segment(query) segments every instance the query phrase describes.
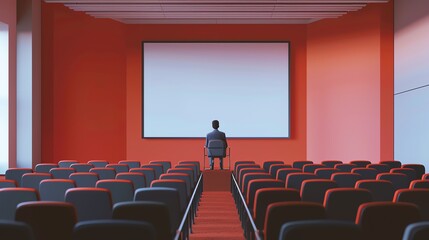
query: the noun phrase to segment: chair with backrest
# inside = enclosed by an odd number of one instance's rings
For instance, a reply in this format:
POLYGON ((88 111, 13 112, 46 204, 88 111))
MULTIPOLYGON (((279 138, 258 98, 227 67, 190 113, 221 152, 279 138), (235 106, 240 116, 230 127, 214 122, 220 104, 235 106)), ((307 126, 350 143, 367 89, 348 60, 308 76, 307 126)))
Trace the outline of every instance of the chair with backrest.
MULTIPOLYGON (((174 169, 179 169, 183 168, 187 169, 191 169, 193 170, 193 174, 192 179, 194 179, 195 183, 198 181, 199 171, 198 166, 194 164, 179 164, 175 166, 174 169)), ((168 171, 169 170, 165 171, 168 172, 168 171)))
POLYGON ((14 188, 17 187, 17 182, 14 180, 0 179, 0 189, 3 188, 12 188, 10 187, 14 188))
POLYGON ((291 222, 283 224, 280 231, 280 235, 278 239, 283 240, 293 239, 306 240, 324 239, 335 240, 363 240, 363 235, 362 230, 354 223, 340 221, 330 220, 309 220, 305 221, 299 221, 291 222))
POLYGON ((330 189, 336 188, 338 187, 335 181, 326 179, 310 179, 302 182, 302 185, 300 193, 302 202, 303 201, 309 202, 313 202, 323 204, 325 196, 326 191, 330 189))
POLYGON ((39 197, 37 191, 32 188, 4 188, 0 190, 0 220, 15 220, 15 214, 16 208, 19 203, 31 201, 38 201, 39 197))
POLYGON ((254 179, 249 182, 248 187, 247 193, 246 202, 250 210, 254 210, 254 201, 257 190, 267 188, 284 188, 284 184, 282 181, 273 179, 254 179))
POLYGON ((115 169, 115 172, 118 173, 125 172, 129 172, 129 168, 127 164, 109 164, 105 166, 107 167, 105 168, 111 168, 115 169))
POLYGON ((72 164, 79 163, 77 160, 60 160, 58 163, 59 168, 70 168, 72 164))
POLYGON ((134 173, 140 173, 144 174, 146 181, 146 186, 150 186, 150 184, 154 179, 155 181, 155 170, 151 168, 133 168, 129 170, 131 171, 129 172, 134 173))
POLYGON ((265 240, 275 240, 279 239, 280 230, 283 224, 290 222, 304 220, 312 220, 325 219, 326 217, 325 210, 323 205, 315 203, 307 202, 279 202, 277 203, 273 203, 269 205, 266 214, 264 225, 264 232, 263 232, 265 240))
POLYGON ((135 189, 147 187, 145 175, 143 173, 135 172, 127 172, 125 173, 119 173, 116 175, 116 179, 128 180, 132 182, 133 184, 133 188, 135 189))
POLYGON ((237 184, 238 182, 239 186, 242 186, 243 178, 244 175, 248 173, 268 173, 262 168, 242 168, 238 174, 237 184))
POLYGON ((371 161, 365 160, 354 160, 349 162, 351 163, 349 164, 354 164, 358 166, 356 167, 364 168, 368 165, 371 164, 371 161))
POLYGON ((409 188, 412 189, 429 189, 429 180, 415 180, 411 182, 409 188))
POLYGON ((362 178, 362 179, 366 180, 365 179, 369 180, 372 179, 376 179, 378 173, 379 173, 376 169, 372 168, 368 168, 358 167, 359 168, 355 168, 350 172, 360 174, 362 178))
POLYGON ((146 188, 136 189, 134 197, 134 201, 153 201, 163 203, 167 206, 170 218, 171 228, 171 232, 174 232, 178 228, 180 221, 181 217, 182 217, 180 209, 180 197, 179 192, 176 188, 156 187, 152 187, 150 188, 146 188))
POLYGON ((39 190, 39 185, 42 180, 48 179, 52 179, 52 175, 48 173, 27 173, 22 176, 22 177, 20 186, 26 188, 33 188, 37 190, 39 190))
POLYGON ((421 179, 424 180, 429 180, 429 174, 423 174, 421 179))
POLYGON ((357 181, 361 180, 362 178, 360 174, 354 173, 342 172, 338 172, 340 173, 335 173, 331 175, 331 180, 333 180, 337 183, 338 187, 343 188, 354 188, 357 181))
POLYGON ((307 164, 303 166, 303 172, 309 173, 313 173, 318 169, 322 168, 326 168, 326 166, 322 164, 307 164))
POLYGON ((147 222, 154 226, 157 238, 158 239, 172 239, 175 232, 171 228, 169 211, 168 206, 164 203, 160 202, 148 201, 139 201, 135 202, 125 202, 119 203, 114 205, 113 210, 113 219, 118 219, 138 221, 147 222))
POLYGON ((429 219, 429 189, 401 189, 396 191, 393 200, 395 202, 406 202, 414 204, 418 206, 421 216, 423 221, 428 221, 429 219))
POLYGON ((360 205, 372 201, 372 196, 370 191, 366 189, 344 188, 336 188, 334 189, 330 189, 326 192, 324 201, 324 205, 328 219, 355 222, 357 212, 360 205))
POLYGON ((106 160, 91 160, 87 162, 87 163, 92 165, 97 168, 103 168, 107 166, 107 164, 108 164, 110 163, 106 160))
POLYGON ((392 201, 393 199, 394 194, 395 190, 393 185, 390 181, 382 180, 360 180, 356 182, 355 188, 360 189, 364 189, 369 190, 372 196, 372 200, 375 202, 386 201, 392 201))
POLYGON ((247 197, 247 193, 248 187, 250 181, 256 179, 272 179, 271 175, 269 173, 265 173, 266 172, 262 173, 248 173, 243 176, 243 182, 242 180, 241 190, 245 198, 247 197))
POLYGON ((270 168, 271 165, 276 164, 284 164, 284 161, 264 161, 263 164, 263 169, 267 172, 269 172, 270 168))
POLYGON ((388 173, 390 171, 391 167, 389 165, 385 164, 370 164, 365 167, 374 169, 378 171, 378 173, 388 173))
MULTIPOLYGON (((149 164, 161 164, 163 168, 163 173, 166 173, 168 169, 170 169, 172 166, 171 161, 166 161, 152 160, 154 161, 150 161, 149 164)), ((198 171, 199 169, 199 161, 198 163, 198 171)))
POLYGON ((236 179, 237 180, 238 180, 239 174, 241 170, 241 169, 248 168, 255 168, 259 169, 262 167, 258 164, 239 164, 238 166, 237 164, 234 175, 236 179))
POLYGON ((185 210, 187 205, 188 195, 187 196, 186 182, 182 180, 172 179, 165 179, 161 180, 155 180, 151 183, 151 187, 157 187, 172 188, 178 190, 179 194, 180 208, 182 214, 185 210))
POLYGON ((420 179, 421 178, 417 178, 417 173, 414 169, 410 168, 406 168, 402 167, 403 168, 394 168, 390 170, 390 173, 401 173, 407 175, 408 178, 410 182, 414 180, 420 179))
POLYGON ((278 170, 283 169, 289 169, 293 167, 289 164, 273 164, 271 165, 270 166, 270 167, 268 171, 273 178, 276 178, 278 170))
POLYGON ((139 168, 141 166, 141 162, 136 160, 122 160, 117 163, 122 164, 126 164, 128 167, 128 169, 135 168, 139 168))
POLYGON ((89 170, 91 171, 89 172, 98 174, 98 176, 100 180, 111 179, 115 179, 116 177, 116 170, 114 168, 110 168, 106 167, 104 168, 93 168, 89 170))
POLYGON ((153 240, 157 239, 154 227, 150 224, 146 222, 126 220, 110 219, 106 219, 104 220, 97 220, 81 222, 77 223, 74 228, 73 235, 73 240, 116 240, 120 239, 133 240, 153 240))
POLYGON ((399 189, 404 189, 408 188, 411 181, 410 180, 408 176, 402 173, 381 173, 377 175, 377 180, 385 180, 390 181, 393 185, 395 191, 399 189))
POLYGON ((163 174, 160 176, 160 180, 169 179, 183 180, 186 184, 186 192, 188 197, 190 197, 191 193, 191 191, 193 188, 193 184, 191 184, 191 178, 189 174, 181 173, 165 173, 167 174, 163 174))
POLYGON ((325 160, 320 163, 324 165, 328 168, 334 168, 336 164, 342 164, 343 162, 339 160, 325 160))
POLYGON ((337 164, 333 167, 340 170, 340 172, 351 172, 352 170, 353 169, 359 167, 355 164, 345 163, 341 164, 337 164))
POLYGON ((401 240, 425 240, 429 239, 429 221, 423 221, 425 222, 420 222, 409 224, 406 228, 404 232, 403 239, 401 240))
POLYGON ((26 202, 18 204, 16 211, 16 220, 28 224, 32 229, 36 240, 71 240, 74 226, 77 220, 75 210, 72 204, 64 202, 50 202, 42 201, 40 202, 26 202))
POLYGON ((315 173, 319 178, 324 179, 331 179, 332 174, 341 172, 337 169, 333 168, 320 168, 315 170, 315 173))
MULTIPOLYGON (((179 161, 178 163, 179 165, 186 164, 193 164, 197 166, 197 171, 198 177, 201 173, 201 165, 199 161, 179 161)), ((167 167, 166 172, 168 169, 167 167)), ((170 166, 171 168, 171 165, 170 166)))
POLYGON ((420 221, 421 219, 419 211, 416 205, 408 203, 377 202, 376 202, 368 203, 361 204, 358 210, 356 221, 363 231, 365 240, 378 240, 382 239, 395 240, 401 240, 405 229, 407 225, 420 221))
POLYGON ((76 187, 74 180, 66 179, 45 179, 40 182, 39 188, 40 200, 43 201, 61 201, 61 202, 65 201, 65 192, 69 189, 76 187))
POLYGON ((279 169, 277 172, 276 179, 285 182, 287 177, 290 173, 302 173, 302 169, 296 168, 286 168, 282 169, 279 169))
POLYGON ((13 220, 0 220, 0 235, 2 239, 19 240, 35 240, 34 237, 31 227, 29 225, 22 222, 18 222, 13 220))
POLYGON ((255 161, 236 161, 234 164, 233 174, 236 175, 236 170, 238 165, 245 164, 255 164, 255 161))
POLYGON ((422 177, 425 173, 425 166, 421 164, 405 164, 401 167, 415 170, 416 178, 417 179, 421 179, 422 177))
POLYGON ((101 180, 97 181, 96 186, 96 188, 103 188, 109 190, 111 194, 112 204, 116 204, 116 203, 128 201, 132 201, 134 197, 134 189, 133 184, 130 180, 110 179, 104 179, 106 180, 101 180))
POLYGON ((304 165, 311 164, 313 164, 313 161, 294 161, 292 165, 293 168, 296 168, 303 169, 304 165))
POLYGON ((12 180, 16 181, 18 187, 19 185, 20 187, 22 176, 27 173, 31 173, 34 171, 30 168, 10 168, 6 170, 5 175, 5 179, 8 180, 12 180))
POLYGON ((69 166, 74 169, 75 169, 75 172, 89 172, 91 168, 95 168, 94 167, 92 164, 84 163, 76 163, 69 166))
POLYGON ((73 188, 66 191, 65 197, 65 201, 73 204, 76 210, 77 216, 78 221, 82 221, 102 219, 110 219, 112 215, 112 200, 111 195, 109 190, 102 188, 73 188))
POLYGON ((190 176, 191 180, 192 186, 195 186, 197 179, 194 178, 194 169, 190 168, 171 168, 166 172, 169 173, 181 173, 188 174, 190 176))
POLYGON ((43 173, 49 173, 49 171, 53 168, 58 168, 58 164, 50 163, 40 163, 35 166, 35 168, 34 172, 43 173))
POLYGON ((70 179, 75 181, 76 187, 95 187, 96 185, 96 183, 99 179, 99 177, 97 173, 91 172, 79 172, 77 173, 71 173, 69 179, 70 179))
POLYGON ((150 168, 154 170, 155 172, 155 179, 159 179, 160 175, 164 172, 163 167, 163 165, 161 164, 145 164, 140 166, 142 167, 140 168, 150 168))
POLYGON ((291 188, 296 189, 299 191, 301 190, 301 186, 303 181, 305 180, 312 179, 320 179, 316 174, 310 173, 289 173, 287 177, 285 183, 285 187, 287 188, 291 188))
POLYGON ((49 173, 51 174, 53 179, 69 179, 70 175, 73 173, 75 173, 75 169, 73 168, 52 168, 49 173))
POLYGON ((402 164, 400 161, 381 161, 380 164, 384 164, 389 166, 391 168, 389 169, 396 168, 400 168, 402 164))
POLYGON ((295 189, 275 188, 263 188, 256 191, 253 210, 253 214, 255 223, 257 229, 263 229, 266 213, 268 206, 273 203, 280 202, 290 202, 301 201, 300 195, 299 191, 295 189))
POLYGON ((224 140, 214 139, 213 140, 209 140, 207 145, 205 155, 209 158, 225 158, 230 155, 227 152, 227 147, 224 140))

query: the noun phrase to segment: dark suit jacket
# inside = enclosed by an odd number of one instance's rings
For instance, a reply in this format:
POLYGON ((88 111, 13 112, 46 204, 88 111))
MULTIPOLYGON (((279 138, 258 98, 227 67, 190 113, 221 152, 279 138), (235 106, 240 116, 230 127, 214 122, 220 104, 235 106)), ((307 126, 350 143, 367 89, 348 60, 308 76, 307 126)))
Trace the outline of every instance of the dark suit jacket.
POLYGON ((224 142, 225 148, 229 147, 228 146, 225 133, 220 131, 216 129, 213 130, 213 131, 207 134, 205 146, 208 147, 208 142, 211 140, 223 140, 224 142))

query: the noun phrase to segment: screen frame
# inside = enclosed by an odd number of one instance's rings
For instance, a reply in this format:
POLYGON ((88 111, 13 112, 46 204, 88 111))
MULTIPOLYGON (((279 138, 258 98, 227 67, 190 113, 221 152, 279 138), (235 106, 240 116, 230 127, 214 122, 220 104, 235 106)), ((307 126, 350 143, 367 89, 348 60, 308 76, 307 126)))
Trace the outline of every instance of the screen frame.
POLYGON ((170 40, 166 41, 160 40, 152 40, 150 41, 142 41, 141 44, 141 107, 141 138, 144 139, 205 139, 205 136, 197 137, 145 137, 144 134, 144 71, 144 44, 147 43, 287 43, 288 45, 288 67, 287 65, 288 71, 288 119, 288 137, 227 137, 227 139, 291 139, 291 128, 292 123, 291 112, 291 80, 291 43, 289 40, 267 41, 204 41, 179 41, 181 40, 176 41, 170 40))

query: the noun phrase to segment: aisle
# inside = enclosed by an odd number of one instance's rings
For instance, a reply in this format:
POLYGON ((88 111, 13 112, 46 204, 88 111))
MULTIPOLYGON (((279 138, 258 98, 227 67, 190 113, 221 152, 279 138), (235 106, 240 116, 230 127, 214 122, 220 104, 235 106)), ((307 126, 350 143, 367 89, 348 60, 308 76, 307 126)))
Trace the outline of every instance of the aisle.
POLYGON ((193 232, 190 236, 190 240, 206 240, 217 239, 240 240, 244 240, 243 232, 235 204, 231 194, 229 191, 204 191, 202 196, 193 228, 193 232))

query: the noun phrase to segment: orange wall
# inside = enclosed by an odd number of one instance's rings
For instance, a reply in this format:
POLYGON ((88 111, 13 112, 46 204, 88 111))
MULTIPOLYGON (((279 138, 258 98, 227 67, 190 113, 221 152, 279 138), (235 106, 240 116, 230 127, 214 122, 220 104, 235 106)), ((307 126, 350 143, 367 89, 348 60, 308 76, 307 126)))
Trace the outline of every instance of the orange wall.
POLYGON ((352 13, 337 19, 319 21, 308 26, 307 87, 307 157, 314 161, 320 161, 326 159, 337 159, 345 161, 356 159, 367 159, 374 162, 393 159, 393 37, 392 33, 393 25, 393 3, 388 4, 371 4, 360 11, 352 13))

